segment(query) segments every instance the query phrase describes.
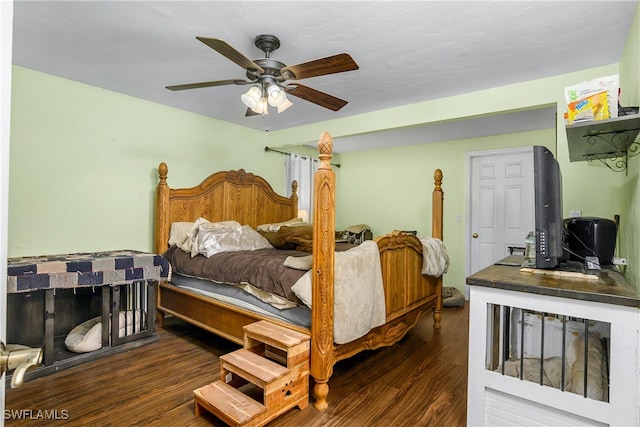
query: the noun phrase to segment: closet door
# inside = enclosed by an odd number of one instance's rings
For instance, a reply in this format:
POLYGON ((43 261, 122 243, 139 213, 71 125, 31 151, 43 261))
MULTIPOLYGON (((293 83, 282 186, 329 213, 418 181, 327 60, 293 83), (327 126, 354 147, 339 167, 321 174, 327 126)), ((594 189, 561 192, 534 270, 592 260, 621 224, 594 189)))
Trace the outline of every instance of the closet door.
POLYGON ((527 233, 534 230, 534 195, 532 146, 521 149, 495 150, 470 154, 468 205, 470 210, 467 244, 468 258, 468 276, 509 255, 509 247, 523 247, 527 233))

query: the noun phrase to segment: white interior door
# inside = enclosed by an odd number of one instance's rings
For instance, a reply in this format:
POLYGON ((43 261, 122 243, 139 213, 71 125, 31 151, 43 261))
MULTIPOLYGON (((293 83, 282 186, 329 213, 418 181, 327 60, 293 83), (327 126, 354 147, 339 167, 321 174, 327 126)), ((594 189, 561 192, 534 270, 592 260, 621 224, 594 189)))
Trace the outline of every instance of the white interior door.
MULTIPOLYGON (((0 4, 0 340, 6 343, 6 299, 7 255, 8 203, 9 153, 9 135, 11 96, 12 31, 13 15, 13 2, 2 0, 0 4)), ((0 408, 2 415, 0 419, 0 426, 4 426, 5 392, 5 374, 0 377, 0 408)))
POLYGON ((532 146, 519 149, 495 150, 468 154, 469 176, 467 204, 468 208, 467 253, 467 275, 472 274, 509 255, 509 246, 523 247, 527 233, 534 230, 534 194, 533 171, 533 155, 532 146))

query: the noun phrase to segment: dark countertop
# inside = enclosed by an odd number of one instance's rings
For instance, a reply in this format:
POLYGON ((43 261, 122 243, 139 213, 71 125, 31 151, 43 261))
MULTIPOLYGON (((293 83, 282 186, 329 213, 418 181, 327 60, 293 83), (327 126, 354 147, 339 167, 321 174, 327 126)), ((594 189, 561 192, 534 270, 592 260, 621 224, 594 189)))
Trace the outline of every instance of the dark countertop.
POLYGON ((550 270, 537 270, 521 271, 520 267, 525 257, 518 255, 512 255, 466 278, 467 285, 479 286, 551 296, 560 297, 640 308, 640 293, 630 286, 622 274, 616 271, 604 268, 595 275, 582 273, 582 267, 580 263, 576 262, 563 263, 558 269, 550 270))

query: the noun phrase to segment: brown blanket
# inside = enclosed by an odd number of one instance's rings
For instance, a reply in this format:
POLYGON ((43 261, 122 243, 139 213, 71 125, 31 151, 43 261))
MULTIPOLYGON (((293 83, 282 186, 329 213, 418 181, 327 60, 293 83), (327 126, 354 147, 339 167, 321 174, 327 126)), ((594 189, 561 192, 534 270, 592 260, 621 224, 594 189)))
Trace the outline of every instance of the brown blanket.
POLYGON ((248 283, 259 289, 281 296, 298 304, 302 303, 290 289, 305 272, 284 266, 284 260, 289 256, 301 256, 309 254, 294 250, 263 249, 254 251, 225 252, 216 254, 208 258, 200 254, 192 258, 189 254, 178 248, 173 246, 162 255, 170 262, 173 272, 189 276, 230 284, 248 283))
POLYGON ((288 244, 294 244, 297 251, 312 252, 313 248, 313 230, 311 226, 302 226, 292 227, 282 226, 277 233, 277 238, 278 248, 288 244))

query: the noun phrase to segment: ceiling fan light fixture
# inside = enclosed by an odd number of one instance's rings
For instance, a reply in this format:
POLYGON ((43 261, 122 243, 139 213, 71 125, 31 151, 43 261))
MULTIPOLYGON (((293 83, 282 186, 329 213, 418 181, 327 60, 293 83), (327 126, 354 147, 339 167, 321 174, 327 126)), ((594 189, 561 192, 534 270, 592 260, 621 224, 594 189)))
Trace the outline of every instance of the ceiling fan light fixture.
POLYGON ((258 101, 255 107, 250 109, 257 114, 262 115, 268 115, 268 107, 267 98, 263 97, 261 97, 258 101))
POLYGON ((274 107, 278 107, 284 103, 287 99, 285 92, 279 87, 275 84, 270 84, 267 89, 268 99, 268 104, 274 107))
POLYGON ((280 103, 282 104, 278 106, 277 107, 278 114, 283 112, 293 105, 293 103, 285 96, 284 102, 280 103))
POLYGON ((249 108, 256 112, 259 106, 259 103, 262 97, 261 89, 257 86, 252 86, 248 91, 241 95, 241 99, 244 104, 249 108))

